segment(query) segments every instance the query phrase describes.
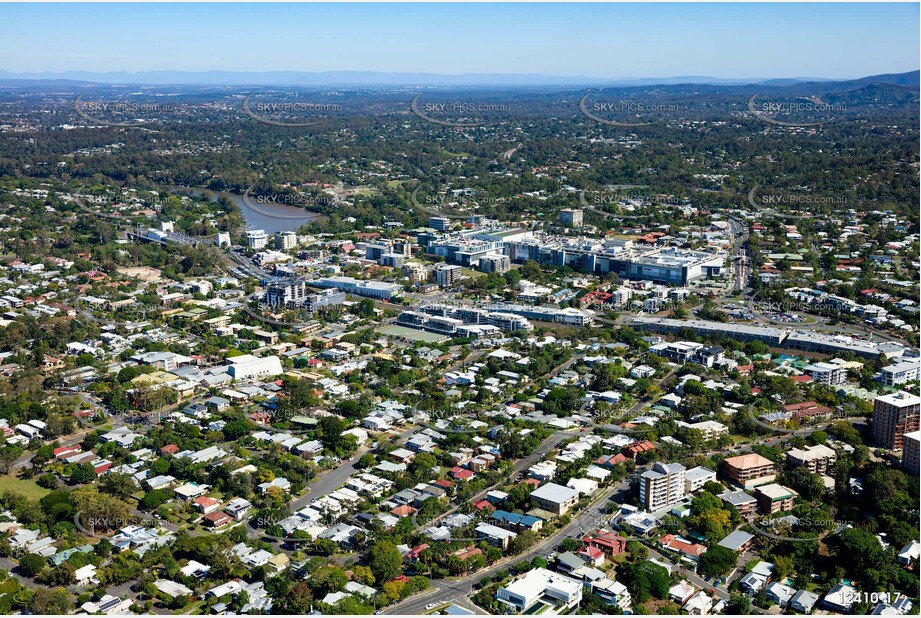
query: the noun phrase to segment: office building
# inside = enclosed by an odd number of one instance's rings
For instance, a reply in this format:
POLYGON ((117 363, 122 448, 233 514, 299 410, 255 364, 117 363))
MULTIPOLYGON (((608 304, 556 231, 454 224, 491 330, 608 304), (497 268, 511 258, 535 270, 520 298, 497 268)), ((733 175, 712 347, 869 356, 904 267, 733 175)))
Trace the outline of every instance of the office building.
POLYGON ((581 227, 583 224, 583 211, 580 209, 564 209, 560 211, 559 219, 562 226, 574 228, 577 227, 581 227))
POLYGON ((450 229, 452 225, 450 218, 444 217, 439 217, 435 216, 429 218, 429 227, 439 231, 446 231, 450 229))
POLYGON ((919 409, 921 409, 921 398, 903 391, 893 394, 877 397, 874 401, 874 410, 872 422, 872 433, 874 440, 878 445, 888 449, 897 451, 902 450, 905 434, 919 430, 919 409))
POLYGON ((310 285, 325 288, 335 288, 341 290, 347 294, 351 294, 384 300, 390 300, 402 291, 402 285, 373 281, 366 281, 344 276, 335 276, 309 281, 310 285))

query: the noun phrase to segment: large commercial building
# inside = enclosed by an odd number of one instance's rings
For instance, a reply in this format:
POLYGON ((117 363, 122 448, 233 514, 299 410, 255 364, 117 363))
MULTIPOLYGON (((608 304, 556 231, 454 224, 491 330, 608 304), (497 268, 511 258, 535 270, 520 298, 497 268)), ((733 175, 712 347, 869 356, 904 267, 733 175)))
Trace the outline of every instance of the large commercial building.
POLYGON ((263 298, 263 302, 271 307, 303 308, 313 312, 329 307, 342 305, 345 301, 345 293, 334 289, 318 291, 309 287, 306 281, 299 279, 284 279, 268 283, 263 298))
POLYGON ((721 465, 722 476, 732 483, 744 489, 752 488, 758 485, 766 484, 775 481, 776 473, 773 462, 764 457, 754 453, 724 459, 721 465))
POLYGON ((504 242, 490 237, 483 237, 466 233, 458 233, 445 236, 429 243, 427 247, 427 254, 444 257, 446 262, 472 268, 476 268, 481 260, 497 254, 503 254, 504 242))
POLYGON ((713 321, 697 320, 681 320, 668 318, 648 317, 635 317, 631 319, 631 324, 634 328, 669 334, 676 334, 686 329, 701 335, 715 335, 742 341, 761 341, 771 346, 779 346, 788 333, 782 329, 767 327, 758 327, 741 324, 730 324, 713 321))
POLYGON ((436 317, 453 319, 456 324, 485 326, 484 325, 494 326, 506 332, 527 331, 533 328, 529 321, 524 317, 514 314, 469 307, 437 304, 420 306, 416 312, 404 311, 398 319, 399 323, 412 327, 416 321, 419 328, 424 328, 425 318, 436 317), (414 314, 421 317, 414 317, 408 314, 414 314))
POLYGON ((309 281, 309 285, 325 288, 333 288, 338 289, 348 294, 351 294, 384 300, 389 300, 398 295, 402 289, 402 285, 375 281, 365 281, 343 276, 342 275, 309 281))
POLYGON ((906 392, 900 392, 878 397, 874 400, 874 410, 872 422, 872 434, 876 443, 885 448, 898 451, 903 449, 904 434, 919 431, 919 410, 921 410, 921 398, 906 392))
POLYGON ((631 326, 636 329, 642 329, 654 332, 677 334, 686 329, 701 335, 707 335, 742 341, 761 341, 772 347, 834 355, 845 351, 849 351, 864 358, 876 358, 884 354, 891 358, 900 356, 907 350, 903 345, 891 342, 874 342, 857 339, 844 335, 830 335, 817 332, 804 332, 790 331, 778 328, 754 326, 736 323, 726 323, 702 320, 682 320, 667 318, 639 316, 631 319, 631 326))
POLYGON ((533 232, 527 230, 514 229, 489 231, 477 230, 419 237, 420 244, 425 244, 428 253, 445 257, 447 262, 475 268, 481 259, 494 254, 504 254, 515 264, 533 260, 544 265, 561 267, 568 266, 575 270, 598 274, 615 273, 625 279, 636 280, 648 280, 679 286, 698 279, 720 276, 726 255, 671 247, 635 247, 631 241, 589 238, 573 238, 533 232))
POLYGON ((230 364, 226 372, 236 380, 243 380, 281 375, 283 371, 280 360, 277 356, 258 357, 248 354, 227 358, 230 364))
POLYGON ((686 494, 685 478, 686 472, 686 467, 678 463, 667 463, 656 462, 652 468, 641 475, 639 481, 639 498, 647 511, 653 512, 665 507, 677 504, 686 494))
POLYGON ((595 313, 590 310, 578 309, 571 307, 563 309, 559 308, 506 303, 485 304, 485 308, 490 311, 517 315, 532 320, 550 322, 579 327, 590 326, 594 324, 595 313))
POLYGON ((634 280, 648 280, 681 287, 696 279, 720 276, 725 260, 725 255, 670 247, 658 248, 635 248, 630 241, 586 239, 576 239, 536 234, 529 238, 507 243, 506 251, 513 262, 535 261, 541 264, 560 267, 568 266, 576 270, 599 274, 614 273, 625 279, 634 280))

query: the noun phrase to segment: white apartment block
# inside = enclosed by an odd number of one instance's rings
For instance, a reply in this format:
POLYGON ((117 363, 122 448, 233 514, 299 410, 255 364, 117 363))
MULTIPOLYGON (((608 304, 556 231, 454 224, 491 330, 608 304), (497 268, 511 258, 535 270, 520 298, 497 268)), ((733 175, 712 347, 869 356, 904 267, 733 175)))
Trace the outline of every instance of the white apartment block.
POLYGON ((246 233, 246 238, 247 246, 255 250, 259 250, 265 248, 268 242, 268 236, 264 230, 248 230, 246 233))
POLYGON ((683 465, 676 463, 669 464, 656 462, 651 469, 643 473, 640 478, 639 493, 640 500, 647 511, 652 512, 677 503, 686 495, 686 470, 683 465))
POLYGON ((800 467, 804 467, 810 472, 818 474, 826 474, 833 465, 836 459, 836 452, 832 449, 824 445, 815 445, 803 449, 793 448, 788 451, 786 455, 787 463, 793 466, 800 467))
POLYGON ((822 362, 818 362, 809 365, 804 368, 805 373, 812 377, 814 382, 821 384, 836 385, 845 384, 847 377, 847 369, 835 364, 822 362))
POLYGON ((702 488, 706 483, 711 481, 716 482, 717 478, 716 472, 707 468, 698 466, 694 468, 687 470, 685 474, 685 493, 688 494, 695 492, 702 488))
POLYGON ((882 369, 879 378, 880 383, 885 386, 894 386, 921 379, 921 359, 913 359, 899 362, 882 369))

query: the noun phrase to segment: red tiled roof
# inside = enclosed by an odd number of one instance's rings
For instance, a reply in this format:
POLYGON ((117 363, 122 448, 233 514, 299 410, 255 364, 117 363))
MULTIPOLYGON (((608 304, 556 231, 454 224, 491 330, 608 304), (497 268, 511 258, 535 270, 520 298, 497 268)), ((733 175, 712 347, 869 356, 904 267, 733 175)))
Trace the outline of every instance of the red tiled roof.
POLYGON ((217 511, 203 516, 203 519, 211 523, 216 526, 218 526, 233 520, 233 518, 226 514, 220 511, 217 511))
POLYGON ((706 547, 702 545, 688 542, 678 538, 671 534, 667 534, 659 539, 659 543, 672 550, 694 557, 699 557, 706 551, 706 547))
POLYGON ((407 505, 402 505, 391 509, 390 513, 397 517, 405 517, 410 515, 415 512, 416 509, 407 505))
POLYGON ((472 504, 476 509, 481 510, 490 509, 494 508, 489 501, 485 499, 482 499, 472 504))
POLYGON ((451 554, 457 557, 462 561, 464 561, 474 556, 482 554, 482 550, 476 547, 470 546, 472 547, 463 548, 451 554))
POLYGON ((469 480, 475 476, 474 472, 470 470, 458 467, 456 467, 451 469, 451 473, 454 478, 461 480, 469 480))

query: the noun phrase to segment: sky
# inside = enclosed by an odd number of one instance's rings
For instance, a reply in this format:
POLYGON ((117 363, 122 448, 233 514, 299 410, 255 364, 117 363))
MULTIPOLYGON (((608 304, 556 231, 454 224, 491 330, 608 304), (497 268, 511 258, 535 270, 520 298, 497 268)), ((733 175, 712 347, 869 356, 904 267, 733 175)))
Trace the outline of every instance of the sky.
POLYGON ((29 4, 0 4, 0 70, 13 72, 110 71, 354 71, 458 73, 523 73, 611 78, 694 76, 729 78, 769 78, 790 77, 851 78, 919 69, 919 3, 794 3, 552 4, 61 4, 29 4))

